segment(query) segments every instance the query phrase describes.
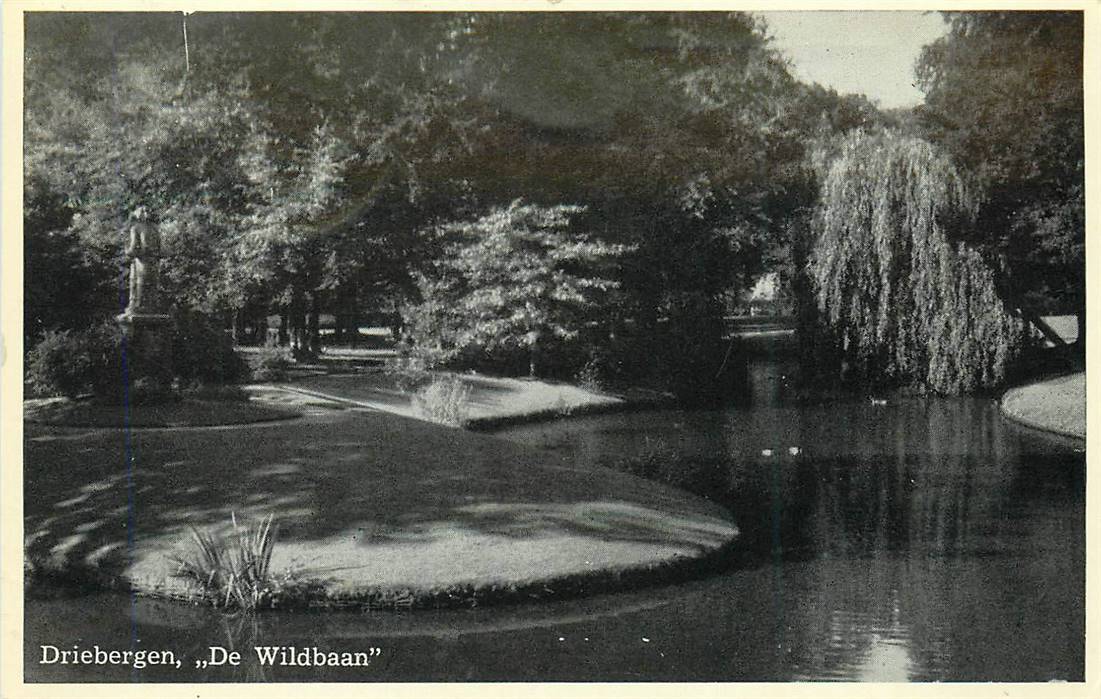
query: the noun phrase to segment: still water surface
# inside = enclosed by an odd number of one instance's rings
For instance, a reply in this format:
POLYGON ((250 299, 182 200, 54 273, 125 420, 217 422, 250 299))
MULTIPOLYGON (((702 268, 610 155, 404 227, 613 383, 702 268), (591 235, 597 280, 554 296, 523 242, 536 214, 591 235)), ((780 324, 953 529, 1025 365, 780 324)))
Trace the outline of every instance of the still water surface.
POLYGON ((266 613, 253 618, 228 617, 211 610, 108 593, 26 600, 26 676, 28 681, 456 681, 663 680, 1082 681, 1084 670, 1084 455, 1077 447, 1006 424, 992 399, 891 399, 884 405, 859 398, 819 405, 798 405, 788 399, 787 365, 765 362, 751 365, 752 397, 748 404, 719 411, 660 411, 587 417, 501 430, 498 436, 544 450, 553 458, 598 465, 639 454, 726 455, 735 466, 702 476, 712 496, 730 509, 742 532, 742 556, 730 570, 704 580, 588 599, 488 609, 387 613, 266 613), (39 645, 61 638, 88 648, 100 639, 133 639, 138 648, 172 648, 183 661, 183 669, 37 665, 39 645), (250 652, 255 645, 279 645, 353 651, 379 647, 382 653, 367 668, 263 667, 250 652), (193 667, 213 645, 239 649, 247 657, 239 667, 193 667))

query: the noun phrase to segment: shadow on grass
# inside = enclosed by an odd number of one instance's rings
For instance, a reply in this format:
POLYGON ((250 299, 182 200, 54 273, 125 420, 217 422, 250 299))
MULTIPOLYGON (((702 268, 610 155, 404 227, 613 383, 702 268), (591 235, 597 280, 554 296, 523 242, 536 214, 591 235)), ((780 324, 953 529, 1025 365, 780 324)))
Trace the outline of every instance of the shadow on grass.
POLYGON ((333 538, 354 538, 357 545, 411 546, 437 541, 458 531, 527 540, 557 532, 594 540, 678 547, 700 551, 714 548, 730 537, 728 529, 679 494, 630 476, 537 463, 539 455, 497 439, 385 415, 341 413, 322 419, 236 429, 169 432, 82 431, 80 440, 29 425, 25 445, 24 516, 26 558, 45 571, 92 571, 107 577, 122 575, 138 556, 187 540, 187 527, 223 529, 231 513, 250 520, 274 513, 279 522, 281 542, 313 543, 333 538))
POLYGON ((300 416, 299 412, 264 406, 245 400, 225 401, 186 398, 165 402, 126 406, 87 399, 75 400, 61 400, 28 405, 24 414, 25 420, 56 426, 124 429, 128 427, 139 428, 194 427, 248 424, 294 419, 300 416))

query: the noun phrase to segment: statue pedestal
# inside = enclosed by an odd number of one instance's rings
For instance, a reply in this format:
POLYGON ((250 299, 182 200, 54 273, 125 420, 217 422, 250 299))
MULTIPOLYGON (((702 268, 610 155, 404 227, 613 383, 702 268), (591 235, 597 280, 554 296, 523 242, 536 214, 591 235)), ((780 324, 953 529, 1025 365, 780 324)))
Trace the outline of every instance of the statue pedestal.
POLYGON ((173 375, 171 337, 171 315, 152 312, 132 311, 128 310, 115 318, 123 330, 126 346, 125 358, 131 386, 139 386, 152 392, 167 391, 171 386, 173 375))

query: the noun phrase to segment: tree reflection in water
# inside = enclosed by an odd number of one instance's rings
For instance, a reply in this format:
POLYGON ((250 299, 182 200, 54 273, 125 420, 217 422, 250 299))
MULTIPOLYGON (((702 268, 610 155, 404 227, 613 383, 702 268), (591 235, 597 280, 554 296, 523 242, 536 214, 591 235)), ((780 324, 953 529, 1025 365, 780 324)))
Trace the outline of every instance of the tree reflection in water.
POLYGON ((895 398, 886 407, 858 399, 808 407, 788 400, 769 375, 754 375, 752 405, 722 411, 677 411, 585 418, 554 425, 510 429, 503 437, 553 450, 566 460, 610 464, 656 443, 677 454, 696 472, 695 482, 681 484, 729 507, 742 533, 742 571, 769 570, 768 603, 751 622, 765 631, 794 677, 896 680, 1038 679, 1028 668, 1076 667, 1081 680, 1084 625, 1084 457, 1072 449, 1026 433, 1006 423, 991 399, 895 398), (1025 665, 1010 660, 1022 652, 1034 656, 1025 665))

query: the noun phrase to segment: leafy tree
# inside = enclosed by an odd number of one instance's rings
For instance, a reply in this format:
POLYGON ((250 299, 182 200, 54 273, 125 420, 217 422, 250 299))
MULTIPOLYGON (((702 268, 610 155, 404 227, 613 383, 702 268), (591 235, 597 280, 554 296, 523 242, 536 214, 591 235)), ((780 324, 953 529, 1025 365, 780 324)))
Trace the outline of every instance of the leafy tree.
POLYGON ((537 375, 541 347, 549 343, 576 340, 592 316, 594 303, 600 294, 614 288, 616 284, 599 270, 627 250, 623 246, 600 243, 569 230, 570 217, 582 211, 579 207, 564 205, 545 207, 515 201, 506 207, 498 207, 476 220, 440 225, 435 233, 443 239, 443 252, 428 274, 419 276, 418 285, 423 301, 411 311, 414 340, 421 351, 439 361, 448 361, 475 350, 504 358, 519 352, 527 355, 529 374, 537 375))
POLYGON ((84 327, 89 321, 88 308, 114 309, 118 301, 111 293, 96 295, 96 290, 105 288, 104 280, 114 280, 114 270, 100 265, 85 255, 79 240, 69 229, 74 213, 66 204, 62 195, 47 189, 48 185, 32 178, 24 184, 24 297, 23 302, 25 346, 29 347, 47 331, 70 330, 84 327))
MULTIPOLYGON (((55 192, 74 215, 68 232, 101 267, 119 269, 120 231, 128 209, 141 202, 154 211, 165 239, 167 298, 210 313, 274 306, 288 314, 299 331, 316 328, 320 307, 338 297, 355 297, 383 256, 404 264, 404 251, 380 251, 394 241, 391 230, 371 222, 379 204, 404 191, 407 200, 417 199, 433 175, 425 164, 447 156, 447 142, 456 140, 441 116, 452 97, 422 63, 432 36, 440 36, 443 19, 390 18, 380 22, 377 15, 197 15, 190 18, 190 63, 184 63, 180 14, 132 14, 36 16, 28 25, 26 173, 55 192)), ((118 273, 98 280, 104 288, 117 286, 118 273)), ((385 278, 396 283, 402 276, 387 264, 385 278)))
POLYGON ((944 145, 962 168, 978 177, 984 194, 978 222, 968 238, 996 266, 1004 295, 1042 310, 1072 310, 1079 314, 1080 340, 1085 338, 1083 34, 1083 12, 948 12, 949 34, 923 49, 916 71, 927 98, 920 115, 931 139, 944 145))
POLYGON ((1022 329, 997 294, 992 273, 975 251, 951 239, 950 232, 972 224, 977 201, 946 155, 926 142, 888 132, 872 134, 857 131, 845 138, 840 154, 828 167, 815 220, 817 239, 811 265, 820 310, 835 333, 842 352, 858 379, 907 383, 929 390, 951 394, 992 387, 1001 381, 1022 340, 1022 329))
POLYGON ((132 208, 143 203, 156 217, 164 236, 167 296, 189 306, 210 309, 218 304, 224 285, 218 283, 230 230, 234 230, 250 194, 241 186, 249 182, 235 166, 239 139, 255 116, 246 108, 243 92, 232 85, 192 90, 178 54, 155 44, 153 40, 177 35, 178 23, 166 24, 164 16, 105 15, 101 17, 63 14, 36 16, 28 24, 25 178, 45 183, 73 213, 68 231, 97 265, 116 270, 116 274, 98 281, 113 292, 120 277, 123 222, 132 208))
POLYGON ((500 110, 499 127, 488 131, 483 148, 474 151, 487 175, 471 183, 495 203, 524 195, 546 203, 572 201, 588 207, 576 220, 605 239, 634 247, 620 266, 620 306, 607 309, 624 357, 645 356, 650 367, 660 364, 673 384, 695 383, 700 390, 715 389, 727 349, 721 335, 724 296, 750 283, 787 234, 789 217, 813 197, 800 164, 802 157, 799 87, 768 43, 762 21, 743 13, 584 13, 526 15, 477 15, 458 40, 466 45, 454 79, 476 91, 500 110))
MULTIPOLYGON (((761 21, 740 13, 204 14, 189 15, 190 63, 184 63, 180 14, 43 16, 28 27, 28 171, 43 177, 74 213, 69 233, 102 268, 119 270, 120 224, 131 204, 144 201, 159 215, 169 261, 164 280, 179 305, 236 316, 278 310, 307 346, 313 342, 320 310, 354 309, 369 299, 410 295, 416 260, 431 256, 438 240, 414 234, 430 221, 466 220, 522 197, 548 210, 565 201, 585 208, 568 214, 574 225, 626 250, 607 278, 620 284, 608 316, 621 339, 629 327, 670 366, 710 381, 723 359, 721 319, 723 296, 749 282, 785 242, 792 216, 811 201, 800 136, 809 128, 801 90, 767 42, 761 21)), ((860 120, 861 104, 829 117, 835 121, 860 120)), ((118 286, 118 273, 100 279, 105 292, 118 286)))
POLYGON ((814 285, 809 273, 809 262, 816 242, 813 218, 821 182, 827 177, 829 163, 841 154, 847 135, 856 130, 874 131, 886 128, 899 129, 901 121, 897 114, 882 111, 863 95, 845 94, 814 84, 799 86, 795 104, 788 117, 804 145, 804 154, 797 171, 788 177, 793 194, 790 207, 781 223, 783 228, 773 244, 766 249, 766 267, 777 272, 780 288, 789 294, 794 306, 801 354, 808 366, 823 366, 822 343, 829 340, 821 336, 822 320, 817 308, 814 285))

